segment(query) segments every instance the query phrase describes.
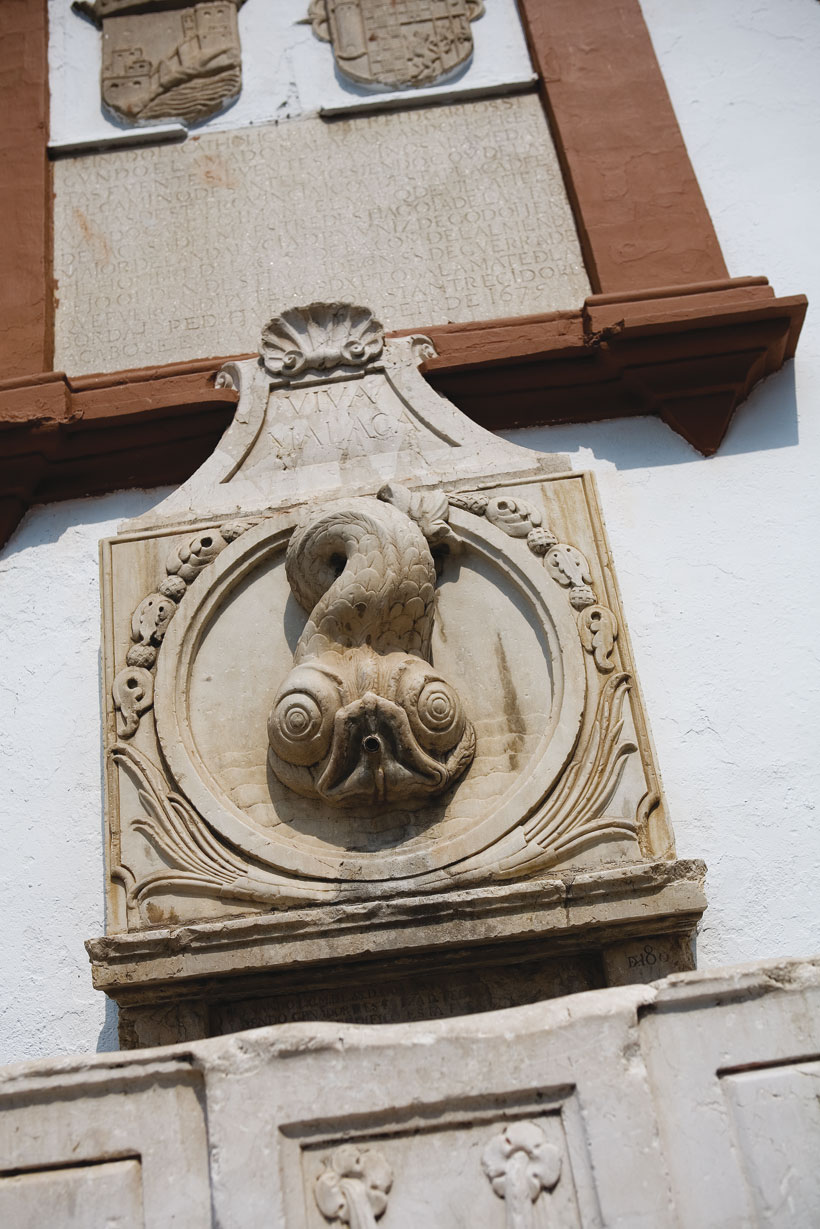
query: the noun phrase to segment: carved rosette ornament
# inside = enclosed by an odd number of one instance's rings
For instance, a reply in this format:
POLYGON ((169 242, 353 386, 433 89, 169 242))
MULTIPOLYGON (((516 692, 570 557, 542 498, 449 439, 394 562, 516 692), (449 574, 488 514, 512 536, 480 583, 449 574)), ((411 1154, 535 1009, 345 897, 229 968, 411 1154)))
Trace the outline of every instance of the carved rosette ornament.
POLYGON ((550 1193, 558 1184, 561 1174, 561 1157, 557 1148, 548 1142, 543 1130, 536 1122, 520 1121, 509 1125, 489 1142, 482 1155, 482 1167, 496 1195, 504 1200, 507 1229, 538 1229, 549 1224, 544 1204, 550 1193))
POLYGON ((469 61, 474 50, 470 22, 482 16, 484 9, 482 0, 310 0, 308 19, 317 38, 331 43, 339 72, 353 82, 368 86, 392 89, 427 86, 449 77, 469 61))
POLYGON ((238 97, 241 89, 241 53, 236 13, 245 0, 202 0, 197 4, 186 0, 75 0, 73 10, 90 18, 102 31, 101 97, 104 109, 117 121, 131 125, 155 124, 165 121, 179 121, 191 126, 219 113, 238 97))
POLYGON ((360 1148, 349 1143, 337 1148, 325 1162, 323 1171, 317 1178, 314 1185, 316 1203, 325 1219, 335 1226, 348 1226, 352 1229, 375 1229, 376 1222, 385 1212, 393 1180, 391 1168, 381 1153, 374 1149, 360 1148))

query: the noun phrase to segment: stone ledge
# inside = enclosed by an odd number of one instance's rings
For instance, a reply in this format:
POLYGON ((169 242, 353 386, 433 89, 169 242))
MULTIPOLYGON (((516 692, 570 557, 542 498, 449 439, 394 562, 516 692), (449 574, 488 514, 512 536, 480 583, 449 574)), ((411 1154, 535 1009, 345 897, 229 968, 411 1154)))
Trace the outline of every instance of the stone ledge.
POLYGON ((282 1025, 135 1053, 41 1060, 0 1070, 0 1145, 9 1179, 3 1185, 5 1224, 63 1224, 75 1175, 89 1179, 79 1224, 129 1220, 152 1229, 197 1229, 211 1223, 248 1229, 303 1229, 314 1207, 317 1178, 343 1142, 364 1155, 375 1149, 393 1178, 384 1224, 396 1228, 503 1224, 504 1210, 481 1168, 489 1141, 515 1126, 559 1152, 560 1184, 536 1193, 547 1225, 644 1225, 659 1229, 723 1229, 727 1225, 815 1224, 818 1192, 816 1158, 820 1132, 816 1105, 820 962, 795 959, 696 973, 643 985, 599 990, 473 1016, 376 1027, 312 1021, 282 1025), (117 1217, 94 1217, 111 1160, 139 1157, 143 1200, 116 1204, 117 1217), (44 1192, 59 1215, 43 1217, 44 1192))
POLYGON ((407 972, 420 962, 430 966, 452 964, 441 949, 456 944, 459 960, 491 961, 500 944, 512 959, 529 957, 536 946, 541 957, 601 949, 645 935, 691 934, 706 905, 703 887, 706 866, 700 861, 664 862, 458 891, 369 902, 325 905, 236 919, 107 936, 87 942, 95 984, 123 1005, 229 992, 246 994, 250 977, 283 983, 310 968, 317 971, 375 964, 407 972))

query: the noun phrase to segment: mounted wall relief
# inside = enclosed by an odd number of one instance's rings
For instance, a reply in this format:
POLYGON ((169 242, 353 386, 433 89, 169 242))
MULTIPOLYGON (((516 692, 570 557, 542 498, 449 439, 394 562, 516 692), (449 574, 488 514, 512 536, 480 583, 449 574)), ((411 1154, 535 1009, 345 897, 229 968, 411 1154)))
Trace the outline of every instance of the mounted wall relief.
POLYGON ((353 0, 310 0, 309 19, 316 37, 331 44, 339 73, 350 81, 377 89, 391 89, 428 86, 453 76, 468 64, 473 52, 472 22, 484 14, 483 0, 353 0))
POLYGON ((236 13, 245 0, 206 0, 197 4, 178 0, 75 0, 74 11, 90 18, 102 31, 101 102, 109 117, 128 125, 145 125, 177 120, 189 125, 199 124, 222 111, 239 96, 242 81, 240 44, 236 13))
POLYGON ((704 906, 701 864, 676 860, 591 477, 569 472, 563 457, 539 455, 492 437, 430 388, 417 369, 431 345, 421 336, 388 340, 368 309, 334 303, 287 310, 264 326, 259 358, 228 364, 217 379, 240 390, 236 416, 215 453, 182 488, 102 545, 109 900, 107 937, 89 943, 96 984, 121 1002, 124 1044, 159 1042, 288 1018, 407 1019, 500 1007, 615 981, 641 980, 651 954, 653 978, 691 962, 687 940, 704 906))
MULTIPOLYGON (((254 143, 249 130, 271 126, 281 134, 287 120, 368 113, 423 107, 427 99, 453 102, 535 91, 536 81, 516 0, 493 0, 477 20, 479 6, 471 0, 436 0, 435 4, 401 3, 321 3, 310 6, 310 0, 198 0, 105 0, 79 0, 72 13, 71 0, 48 0, 50 104, 49 150, 60 159, 119 146, 154 146, 184 137, 179 110, 170 110, 163 90, 182 69, 195 69, 194 85, 185 85, 186 93, 213 91, 215 109, 195 119, 199 133, 245 132, 240 148, 254 143), (151 112, 161 109, 165 119, 136 120, 117 102, 124 92, 136 96, 139 111, 151 86, 151 112), (183 32, 181 22, 200 12, 205 42, 196 42, 183 32), (236 76, 236 93, 223 89, 223 102, 214 90, 221 71, 236 76), (214 12, 226 10, 219 29, 235 31, 224 42, 214 41, 214 12), (105 81, 102 108, 98 81, 101 71, 105 81), (161 61, 166 64, 161 81, 154 70, 161 61), (241 94, 237 88, 241 44, 241 94), (78 20, 75 12, 79 10, 92 20, 78 20)), ((408 140, 403 131, 394 135, 362 133, 372 161, 374 138, 384 145, 408 140)), ((526 155, 527 143, 505 130, 501 135, 507 148, 514 141, 521 157, 526 155)), ((238 187, 246 174, 236 169, 233 146, 228 160, 238 187)), ((257 154, 249 173, 252 180, 265 166, 257 154)), ((273 155, 277 168, 288 147, 273 155)), ((315 155, 308 147, 302 157, 309 162, 315 155)), ((244 306, 252 316, 255 307, 249 300, 244 306)), ((284 174, 290 188, 293 171, 284 174)), ((270 309, 264 302, 259 319, 270 309)), ((321 286, 310 294, 321 298, 321 286)), ((451 185, 448 196, 460 195, 451 185)))

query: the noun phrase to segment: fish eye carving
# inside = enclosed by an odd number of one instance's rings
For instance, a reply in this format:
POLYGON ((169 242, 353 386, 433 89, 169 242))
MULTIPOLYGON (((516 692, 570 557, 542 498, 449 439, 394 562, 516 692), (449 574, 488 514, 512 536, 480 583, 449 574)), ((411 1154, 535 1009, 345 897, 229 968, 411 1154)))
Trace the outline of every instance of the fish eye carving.
POLYGON ((409 676, 405 674, 400 691, 401 702, 405 708, 414 734, 421 744, 431 752, 447 752, 460 741, 465 730, 466 720, 460 700, 454 689, 442 678, 430 670, 422 671, 416 670, 409 676))
POLYGON ((294 666, 275 697, 268 722, 270 767, 281 782, 297 793, 340 807, 375 805, 414 807, 446 789, 464 773, 474 755, 475 735, 456 690, 429 662, 434 615, 435 567, 427 540, 416 522, 394 506, 375 499, 360 499, 341 509, 321 514, 293 534, 286 557, 286 570, 293 594, 310 615, 294 654, 294 666))
POLYGON ((268 721, 268 731, 271 748, 284 760, 295 765, 313 765, 326 755, 332 736, 334 718, 339 707, 338 689, 317 671, 305 667, 291 672, 285 687, 278 694, 268 721))

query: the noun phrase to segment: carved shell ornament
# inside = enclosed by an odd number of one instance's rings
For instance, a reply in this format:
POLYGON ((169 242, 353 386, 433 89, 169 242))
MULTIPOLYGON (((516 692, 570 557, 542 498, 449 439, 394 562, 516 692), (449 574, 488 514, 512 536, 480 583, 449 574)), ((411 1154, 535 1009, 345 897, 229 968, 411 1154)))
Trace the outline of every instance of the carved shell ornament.
POLYGON ((366 368, 381 354, 384 342, 382 327, 369 309, 337 303, 314 303, 307 307, 290 309, 273 318, 265 327, 262 333, 260 356, 266 370, 274 377, 289 379, 302 375, 305 371, 326 371, 340 366, 353 370, 366 368))
MULTIPOLYGON (((276 695, 268 722, 270 765, 277 778, 296 793, 342 807, 369 805, 417 805, 448 788, 465 770, 474 756, 475 735, 455 688, 429 663, 434 614, 435 566, 427 539, 412 513, 437 537, 446 526, 426 498, 385 487, 381 499, 362 498, 316 516, 292 535, 286 555, 286 573, 294 597, 310 615, 294 652, 294 666, 276 695), (385 501, 395 498, 405 510, 385 501)), ((447 500, 440 496, 441 510, 446 517, 447 500)))

